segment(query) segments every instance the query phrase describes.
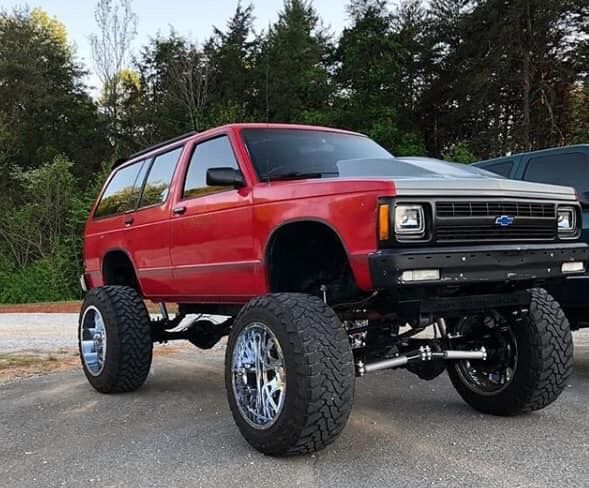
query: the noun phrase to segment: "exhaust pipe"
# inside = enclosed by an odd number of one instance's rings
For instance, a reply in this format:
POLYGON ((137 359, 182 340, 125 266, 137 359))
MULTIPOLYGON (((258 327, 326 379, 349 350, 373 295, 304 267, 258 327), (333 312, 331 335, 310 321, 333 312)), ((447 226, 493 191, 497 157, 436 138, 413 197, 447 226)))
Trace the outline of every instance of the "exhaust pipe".
POLYGON ((360 377, 368 373, 384 369, 398 368, 407 364, 411 361, 429 361, 433 359, 460 360, 487 360, 487 351, 483 346, 478 350, 469 351, 453 350, 447 350, 440 352, 433 352, 429 346, 421 346, 417 351, 397 357, 371 363, 365 365, 361 360, 357 364, 357 371, 360 377))

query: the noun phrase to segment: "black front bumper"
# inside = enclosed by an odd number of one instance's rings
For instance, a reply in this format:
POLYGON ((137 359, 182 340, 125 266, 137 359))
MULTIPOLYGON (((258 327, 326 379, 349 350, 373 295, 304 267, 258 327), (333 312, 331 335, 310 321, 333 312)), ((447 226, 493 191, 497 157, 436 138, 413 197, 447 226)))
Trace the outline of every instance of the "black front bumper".
POLYGON ((515 244, 480 246, 440 247, 381 250, 369 256, 369 260, 372 280, 374 289, 384 289, 420 285, 453 285, 483 283, 493 283, 553 279, 582 274, 562 274, 561 267, 564 262, 583 261, 586 269, 589 261, 589 246, 584 242, 552 244, 515 244), (436 269, 440 271, 440 279, 433 281, 403 281, 401 277, 404 271, 436 269))

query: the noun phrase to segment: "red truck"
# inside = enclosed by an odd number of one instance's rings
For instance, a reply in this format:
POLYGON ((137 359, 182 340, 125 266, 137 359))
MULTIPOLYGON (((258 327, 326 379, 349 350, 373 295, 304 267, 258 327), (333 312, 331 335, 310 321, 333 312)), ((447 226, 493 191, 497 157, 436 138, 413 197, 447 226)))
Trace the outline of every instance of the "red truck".
POLYGON ((572 367, 572 342, 569 324, 558 303, 544 290, 544 286, 585 272, 589 249, 580 239, 581 208, 571 188, 506 180, 472 168, 425 159, 398 159, 364 135, 335 129, 277 124, 235 124, 170 140, 129 157, 114 168, 87 220, 84 243, 85 271, 81 281, 86 294, 79 320, 79 340, 83 369, 93 388, 104 393, 133 391, 144 383, 150 370, 153 343, 183 338, 206 350, 228 334, 225 377, 229 405, 240 431, 251 445, 266 454, 283 455, 313 452, 331 443, 343 429, 351 411, 355 378, 382 369, 405 368, 426 380, 447 371, 459 395, 476 410, 497 415, 512 415, 542 408, 554 401, 563 390, 572 367), (148 313, 143 299, 161 303, 161 318, 153 320, 148 313), (169 316, 165 303, 177 303, 177 314, 169 316))

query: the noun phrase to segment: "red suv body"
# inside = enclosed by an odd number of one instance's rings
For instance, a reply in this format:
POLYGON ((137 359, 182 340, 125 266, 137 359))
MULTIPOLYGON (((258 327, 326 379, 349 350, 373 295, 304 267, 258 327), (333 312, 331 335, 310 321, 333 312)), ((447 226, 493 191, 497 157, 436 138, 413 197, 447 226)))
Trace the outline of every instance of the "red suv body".
MULTIPOLYGON (((367 179, 282 181, 259 181, 242 137, 242 131, 247 129, 308 130, 347 134, 353 133, 334 129, 276 124, 239 124, 213 129, 132 159, 124 164, 123 168, 147 163, 153 158, 178 150, 178 158, 166 198, 162 203, 141 206, 105 216, 96 215, 99 205, 95 206, 86 225, 84 250, 85 262, 85 277, 89 288, 104 286, 110 272, 105 269, 110 256, 124 253, 132 264, 143 296, 154 301, 243 304, 251 298, 271 291, 266 263, 272 237, 281 227, 296 221, 313 221, 327 226, 339 237, 345 249, 356 284, 360 289, 369 290, 373 288, 367 256, 377 248, 377 236, 374 218, 379 196, 395 196, 395 184, 391 181, 371 181, 367 179), (191 160, 197 148, 204 142, 223 139, 230 145, 244 182, 241 188, 214 188, 186 196, 184 187, 191 160)), ((227 166, 231 161, 210 160, 208 165, 227 166)))

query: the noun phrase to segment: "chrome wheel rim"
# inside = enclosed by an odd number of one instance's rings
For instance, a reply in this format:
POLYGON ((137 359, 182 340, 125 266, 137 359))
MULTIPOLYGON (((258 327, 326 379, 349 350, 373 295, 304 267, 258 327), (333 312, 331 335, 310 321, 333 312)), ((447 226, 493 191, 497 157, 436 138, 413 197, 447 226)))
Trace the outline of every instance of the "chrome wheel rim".
POLYGON ((103 318, 99 310, 94 306, 89 306, 84 312, 80 324, 80 348, 82 357, 85 365, 89 373, 94 376, 99 376, 104 367, 106 355, 107 343, 106 329, 103 318))
POLYGON ((242 416, 250 426, 256 429, 268 429, 275 423, 283 410, 286 391, 286 373, 283 353, 277 338, 266 325, 257 322, 244 327, 240 332, 236 340, 232 358, 232 379, 233 395, 242 416))
POLYGON ((512 382, 516 374, 518 363, 518 354, 517 341, 514 333, 511 327, 501 327, 493 331, 493 344, 483 344, 489 351, 501 349, 501 357, 493 359, 491 355, 488 361, 472 361, 466 360, 458 361, 456 367, 458 373, 464 383, 474 392, 484 396, 493 396, 505 390, 512 382))

